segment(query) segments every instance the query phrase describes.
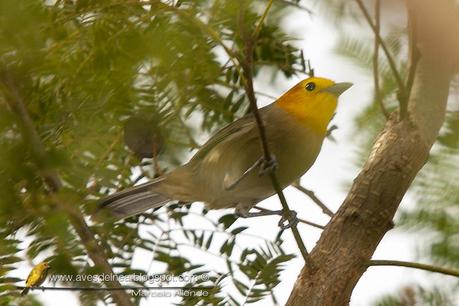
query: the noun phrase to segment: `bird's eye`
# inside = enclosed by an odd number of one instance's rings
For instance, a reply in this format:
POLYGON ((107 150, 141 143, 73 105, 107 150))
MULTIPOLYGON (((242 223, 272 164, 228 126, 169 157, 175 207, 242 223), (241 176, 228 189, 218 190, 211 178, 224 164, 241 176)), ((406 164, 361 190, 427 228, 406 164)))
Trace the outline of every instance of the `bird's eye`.
POLYGON ((310 82, 306 84, 305 89, 308 91, 312 91, 316 88, 316 84, 314 82, 310 82))

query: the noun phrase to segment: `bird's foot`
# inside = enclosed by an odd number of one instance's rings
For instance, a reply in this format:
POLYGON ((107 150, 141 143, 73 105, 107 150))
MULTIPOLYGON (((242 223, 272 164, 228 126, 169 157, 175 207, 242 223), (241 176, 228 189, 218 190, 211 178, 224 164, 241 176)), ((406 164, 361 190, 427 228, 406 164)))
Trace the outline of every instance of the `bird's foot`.
POLYGON ((297 217, 297 212, 293 210, 290 210, 289 212, 289 216, 285 216, 285 215, 283 212, 281 218, 278 223, 278 226, 283 230, 296 226, 299 221, 299 220, 297 217))
POLYGON ((277 215, 282 216, 278 223, 278 226, 283 230, 296 226, 299 221, 297 217, 297 212, 293 210, 290 210, 287 217, 284 210, 269 210, 255 206, 254 207, 262 211, 256 212, 251 212, 245 207, 236 207, 235 214, 239 217, 244 218, 248 218, 264 216, 268 216, 277 215))
POLYGON ((270 211, 272 210, 267 211, 251 212, 248 211, 244 209, 240 209, 236 208, 235 213, 238 217, 244 218, 248 218, 264 216, 278 215, 282 215, 283 211, 282 210, 278 210, 270 211))
POLYGON ((276 170, 278 166, 277 160, 275 156, 273 155, 270 156, 272 157, 268 160, 267 160, 263 157, 261 158, 261 162, 260 166, 259 175, 260 176, 264 175, 269 174, 276 170))

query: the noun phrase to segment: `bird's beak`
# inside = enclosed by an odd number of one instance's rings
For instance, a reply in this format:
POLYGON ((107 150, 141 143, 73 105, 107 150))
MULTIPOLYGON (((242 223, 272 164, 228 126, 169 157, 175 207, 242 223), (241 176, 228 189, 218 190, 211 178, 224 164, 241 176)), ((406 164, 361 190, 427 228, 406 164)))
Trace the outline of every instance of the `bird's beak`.
POLYGON ((337 96, 338 97, 344 92, 348 89, 353 85, 353 83, 347 82, 343 82, 341 83, 335 83, 334 85, 322 90, 325 92, 331 93, 337 96))

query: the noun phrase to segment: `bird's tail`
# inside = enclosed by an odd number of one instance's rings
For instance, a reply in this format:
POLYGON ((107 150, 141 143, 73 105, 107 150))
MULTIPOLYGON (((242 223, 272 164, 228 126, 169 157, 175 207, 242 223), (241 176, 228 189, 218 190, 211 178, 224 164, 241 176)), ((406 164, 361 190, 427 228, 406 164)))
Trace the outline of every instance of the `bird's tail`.
POLYGON ((96 215, 95 219, 98 219, 97 215, 108 213, 110 217, 117 219, 121 219, 138 214, 150 208, 158 208, 171 201, 171 199, 155 192, 154 187, 158 185, 164 178, 157 178, 159 179, 126 189, 103 198, 99 204, 100 208, 96 215))
POLYGON ((21 292, 22 297, 23 296, 27 294, 30 289, 29 287, 25 287, 21 292))

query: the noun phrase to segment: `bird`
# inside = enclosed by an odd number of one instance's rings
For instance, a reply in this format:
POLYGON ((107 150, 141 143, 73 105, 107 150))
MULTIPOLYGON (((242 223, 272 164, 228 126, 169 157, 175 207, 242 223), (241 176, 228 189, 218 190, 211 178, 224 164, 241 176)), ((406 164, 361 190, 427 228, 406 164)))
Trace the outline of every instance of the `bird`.
POLYGON ((26 280, 26 285, 24 289, 22 290, 21 295, 26 295, 30 289, 31 288, 40 286, 45 280, 47 276, 48 272, 50 268, 49 263, 45 261, 44 261, 33 267, 33 268, 30 272, 26 280))
POLYGON ((354 84, 346 82, 338 83, 328 79, 319 77, 309 77, 299 82, 272 103, 257 110, 264 126, 269 149, 273 156, 271 166, 264 159, 259 134, 259 128, 253 114, 246 115, 222 128, 200 147, 189 162, 151 181, 114 193, 100 200, 96 216, 101 211, 105 211, 104 215, 117 220, 141 213, 151 208, 158 208, 172 201, 180 203, 204 202, 208 209, 234 208, 237 215, 245 218, 265 215, 276 214, 283 216, 282 211, 269 211, 249 212, 257 203, 276 193, 269 176, 264 174, 274 167, 281 188, 285 188, 306 173, 316 160, 327 132, 327 126, 335 114, 339 96, 354 84))

